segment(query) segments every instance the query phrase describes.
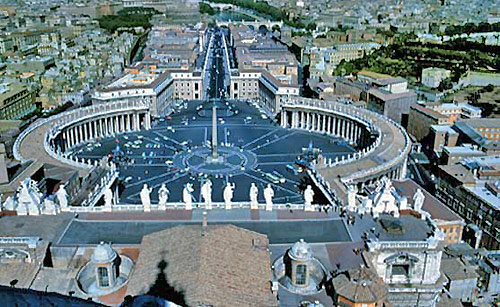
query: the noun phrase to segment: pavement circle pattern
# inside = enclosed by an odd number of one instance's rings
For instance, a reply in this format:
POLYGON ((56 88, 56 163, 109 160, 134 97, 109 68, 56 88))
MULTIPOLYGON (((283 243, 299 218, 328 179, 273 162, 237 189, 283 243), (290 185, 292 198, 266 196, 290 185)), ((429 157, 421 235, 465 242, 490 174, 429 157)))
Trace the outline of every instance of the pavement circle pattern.
POLYGON ((180 169, 185 169, 190 172, 199 175, 203 175, 222 176, 242 174, 247 170, 254 169, 257 165, 257 158, 256 154, 247 150, 240 149, 233 147, 218 147, 218 154, 223 158, 221 163, 213 163, 207 162, 207 158, 211 155, 211 149, 207 147, 195 147, 191 149, 177 153, 173 158, 174 165, 180 169))

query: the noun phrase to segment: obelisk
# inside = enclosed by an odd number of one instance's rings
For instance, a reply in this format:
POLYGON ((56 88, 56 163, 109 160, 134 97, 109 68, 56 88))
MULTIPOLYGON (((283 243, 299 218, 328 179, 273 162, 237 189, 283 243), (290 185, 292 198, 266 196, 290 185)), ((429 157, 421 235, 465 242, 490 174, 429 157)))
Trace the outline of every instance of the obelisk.
POLYGON ((217 146, 217 120, 216 105, 214 104, 212 108, 212 153, 212 157, 214 161, 217 161, 218 159, 217 146))

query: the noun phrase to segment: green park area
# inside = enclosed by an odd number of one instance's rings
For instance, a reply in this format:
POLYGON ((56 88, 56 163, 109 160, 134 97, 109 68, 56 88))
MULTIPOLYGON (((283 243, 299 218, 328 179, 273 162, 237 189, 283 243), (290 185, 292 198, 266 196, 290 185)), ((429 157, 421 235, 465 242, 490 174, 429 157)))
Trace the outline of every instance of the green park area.
POLYGON ((489 85, 485 87, 470 86, 460 89, 460 90, 449 95, 443 100, 449 102, 455 100, 461 102, 468 102, 473 105, 482 109, 482 115, 485 117, 493 117, 500 118, 500 87, 496 87, 489 85))
POLYGON ((334 75, 340 75, 356 73, 362 70, 369 70, 374 72, 404 77, 411 83, 416 83, 420 78, 422 69, 428 67, 438 67, 448 69, 452 71, 452 75, 451 80, 455 82, 459 79, 462 74, 472 67, 479 71, 483 71, 496 72, 500 71, 500 47, 496 46, 488 46, 483 44, 458 40, 441 44, 420 43, 406 39, 399 39, 394 43, 381 48, 363 58, 348 62, 344 61, 339 64, 334 72, 334 75))
POLYGON ((115 32, 118 28, 123 28, 142 27, 146 29, 151 27, 150 22, 152 15, 160 13, 154 9, 150 8, 126 8, 121 10, 115 15, 105 15, 98 19, 99 26, 111 32, 115 32))

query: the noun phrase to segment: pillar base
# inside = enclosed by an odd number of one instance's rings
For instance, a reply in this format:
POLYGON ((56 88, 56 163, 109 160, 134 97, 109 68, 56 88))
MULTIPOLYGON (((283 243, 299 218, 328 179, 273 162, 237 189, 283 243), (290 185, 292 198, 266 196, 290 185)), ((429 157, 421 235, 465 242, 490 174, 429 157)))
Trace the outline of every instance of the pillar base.
POLYGON ((215 158, 211 155, 206 158, 206 163, 215 164, 221 164, 225 162, 224 156, 220 155, 216 158, 215 158))

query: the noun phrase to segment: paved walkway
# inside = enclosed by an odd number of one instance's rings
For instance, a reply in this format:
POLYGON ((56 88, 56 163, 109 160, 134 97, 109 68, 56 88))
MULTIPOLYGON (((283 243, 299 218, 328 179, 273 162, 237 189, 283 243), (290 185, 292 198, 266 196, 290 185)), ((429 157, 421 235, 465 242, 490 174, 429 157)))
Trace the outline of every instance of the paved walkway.
POLYGON ((32 160, 33 162, 22 174, 18 176, 12 181, 11 185, 14 190, 18 188, 24 179, 33 175, 37 171, 46 163, 58 166, 73 168, 78 171, 81 176, 87 174, 89 170, 83 169, 75 168, 59 161, 49 156, 44 147, 45 136, 52 122, 48 122, 35 129, 35 130, 25 136, 20 145, 20 152, 22 157, 27 160, 32 160))

